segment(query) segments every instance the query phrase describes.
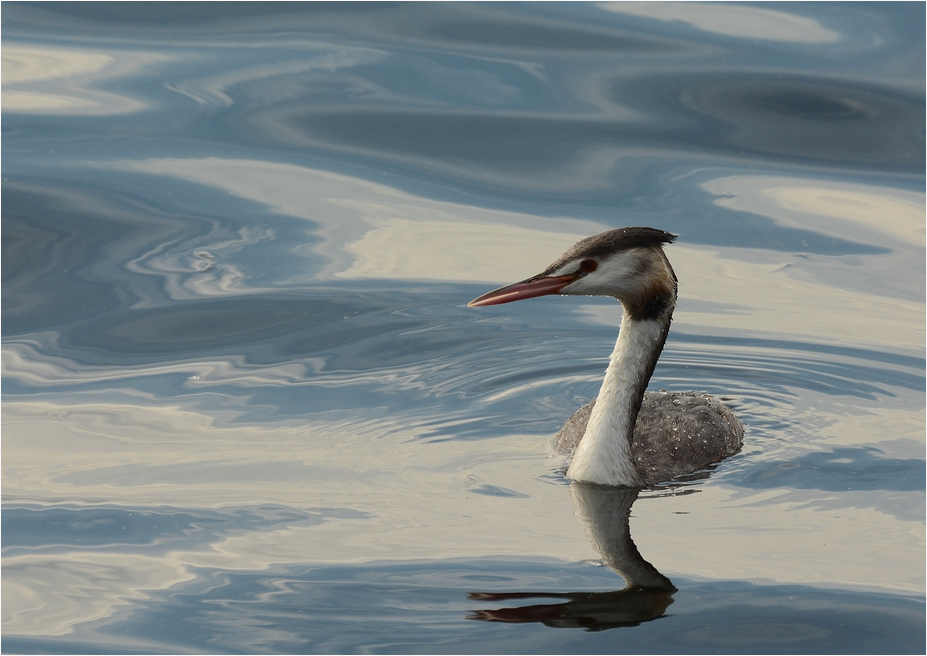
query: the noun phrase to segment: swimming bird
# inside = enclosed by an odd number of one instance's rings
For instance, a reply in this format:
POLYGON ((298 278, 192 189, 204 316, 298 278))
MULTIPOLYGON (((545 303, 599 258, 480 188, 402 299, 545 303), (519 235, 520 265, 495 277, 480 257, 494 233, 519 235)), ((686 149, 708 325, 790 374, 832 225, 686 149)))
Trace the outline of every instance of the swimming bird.
POLYGON ((619 334, 598 396, 571 416, 556 437, 557 451, 571 458, 566 474, 571 479, 605 485, 641 488, 699 471, 740 451, 744 427, 731 410, 717 399, 700 392, 645 392, 668 335, 677 296, 677 277, 662 247, 675 241, 676 235, 655 228, 631 227, 612 230, 579 241, 543 272, 531 278, 489 292, 468 303, 471 307, 495 305, 551 294, 612 296, 622 304, 623 312, 619 334))

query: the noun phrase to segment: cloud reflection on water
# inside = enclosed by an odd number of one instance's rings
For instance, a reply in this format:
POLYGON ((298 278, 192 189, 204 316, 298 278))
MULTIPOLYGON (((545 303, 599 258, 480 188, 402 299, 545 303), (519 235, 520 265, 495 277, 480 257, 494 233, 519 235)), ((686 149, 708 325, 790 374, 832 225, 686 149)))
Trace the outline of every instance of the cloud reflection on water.
POLYGON ((728 3, 699 3, 695 5, 690 3, 670 2, 649 3, 645 2, 601 2, 596 5, 607 11, 654 19, 662 21, 683 23, 710 33, 743 38, 776 41, 791 43, 832 43, 841 40, 840 34, 822 26, 819 21, 796 14, 752 6, 735 5, 728 3))
MULTIPOLYGON (((781 223, 832 238, 852 239, 887 252, 901 248, 890 260, 878 255, 785 257, 771 250, 693 247, 686 245, 685 234, 669 253, 681 279, 681 305, 677 323, 716 326, 713 310, 700 319, 698 311, 687 311, 686 303, 722 301, 734 310, 728 317, 728 330, 744 331, 761 324, 765 330, 828 339, 835 336, 857 343, 880 343, 889 330, 898 345, 914 346, 923 340, 916 318, 924 312, 920 285, 915 277, 897 281, 903 287, 888 296, 881 278, 877 288, 865 289, 859 281, 874 280, 871 270, 898 267, 898 258, 924 260, 922 251, 910 247, 921 235, 924 195, 877 186, 764 176, 726 176, 700 185, 711 194, 724 196, 712 202, 721 207, 760 214, 781 223), (840 323, 821 322, 821 315, 844 316, 840 323)), ((183 160, 153 160, 118 163, 119 169, 176 177, 217 188, 267 206, 270 211, 312 220, 312 232, 325 240, 311 250, 322 252, 330 262, 319 274, 278 282, 275 289, 326 278, 512 282, 537 273, 579 238, 608 228, 603 224, 560 218, 554 219, 437 201, 357 178, 288 164, 211 158, 183 160)), ((211 281, 197 276, 197 290, 208 295, 226 294, 211 281)), ((249 287, 244 280, 236 291, 254 293, 269 289, 249 287)), ((149 262, 152 272, 164 266, 149 262)))
POLYGON ((227 505, 219 510, 158 508, 105 506, 44 508, 40 507, 11 507, 4 510, 4 544, 3 627, 22 635, 44 636, 73 634, 76 624, 110 617, 122 608, 150 598, 154 593, 198 579, 195 555, 207 545, 219 546, 224 539, 249 531, 278 531, 290 527, 309 528, 337 520, 365 520, 366 514, 344 509, 324 508, 297 510, 291 507, 227 505), (42 535, 38 545, 23 544, 17 541, 42 535))
MULTIPOLYGON (((130 508, 186 508, 192 495, 199 510, 251 503, 253 499, 285 505, 291 515, 308 500, 332 510, 324 523, 296 517, 254 530, 238 518, 230 519, 228 534, 174 545, 166 558, 162 549, 136 551, 116 542, 81 555, 66 548, 59 553, 12 555, 5 573, 5 608, 11 611, 5 629, 24 634, 38 634, 54 625, 61 633, 76 622, 107 616, 120 606, 195 577, 195 568, 258 571, 280 563, 365 562, 378 559, 548 554, 579 561, 589 557, 589 545, 560 526, 575 519, 562 486, 542 483, 535 475, 546 467, 539 436, 517 435, 482 443, 478 456, 466 442, 444 441, 437 450, 415 438, 423 429, 412 416, 339 422, 334 416, 287 426, 276 422, 239 425, 216 421, 215 411, 197 412, 195 395, 168 407, 163 400, 139 398, 136 405, 80 401, 77 395, 72 403, 7 401, 4 405, 4 477, 18 481, 16 496, 48 504, 67 499, 113 499, 130 508), (41 608, 29 604, 36 580, 88 593, 94 599, 48 596, 41 608), (480 484, 503 484, 525 493, 519 498, 472 494, 469 489, 480 484), (62 579, 47 576, 60 568, 62 579)), ((755 489, 716 485, 642 510, 635 520, 644 553, 658 554, 666 571, 695 573, 687 551, 699 551, 698 575, 749 579, 756 570, 778 581, 880 581, 897 589, 917 591, 923 577, 901 575, 893 563, 874 552, 865 557, 857 550, 860 532, 891 541, 896 554, 919 548, 916 517, 900 522, 877 506, 893 501, 906 508, 914 491, 901 500, 897 491, 870 490, 866 499, 838 507, 853 521, 829 523, 827 544, 810 543, 802 537, 820 530, 820 492, 812 490, 755 489), (800 564, 783 541, 771 542, 764 532, 742 531, 742 525, 761 526, 789 536, 803 550, 800 564), (686 535, 686 550, 668 550, 651 538, 669 532, 686 535), (775 523, 769 505, 793 507, 775 523), (702 511, 703 506, 728 508, 724 518, 702 511), (723 550, 726 544, 736 544, 736 560, 723 550)))
POLYGON ((166 55, 136 51, 99 52, 70 48, 30 46, 4 43, 2 50, 3 112, 41 115, 106 115, 130 113, 149 109, 149 104, 137 98, 100 90, 99 87, 114 79, 135 76, 143 68, 171 60, 166 55))
MULTIPOLYGON (((266 340, 269 326, 303 317, 291 298, 274 311, 272 298, 254 298, 264 309, 248 315, 240 297, 238 321, 218 320, 228 308, 194 304, 140 308, 118 320, 76 329, 63 340, 53 333, 4 343, 4 376, 32 388, 94 384, 45 399, 8 398, 4 405, 5 481, 16 480, 18 499, 51 504, 69 499, 117 499, 123 504, 183 507, 193 494, 200 508, 259 500, 299 507, 307 500, 349 513, 323 525, 288 524, 271 530, 243 531, 163 557, 105 551, 84 556, 32 555, 12 560, 9 607, 19 609, 5 625, 22 636, 110 615, 127 602, 192 579, 190 567, 254 570, 281 562, 358 562, 378 558, 449 557, 546 552, 582 561, 589 546, 557 527, 571 516, 560 487, 537 479, 536 472, 545 470, 543 436, 515 427, 505 440, 486 441, 477 456, 457 429, 472 417, 391 408, 376 395, 414 389, 432 401, 442 394, 471 393, 476 381, 512 375, 504 362, 481 364, 479 350, 449 367, 447 359, 428 360, 423 350, 412 364, 394 355, 366 358, 366 369, 332 368, 332 355, 287 359, 282 351, 267 365, 229 354, 178 361, 184 342, 194 351, 232 335, 231 344, 242 344, 251 316, 266 340), (364 406, 313 414, 307 397, 303 416, 271 420, 261 415, 261 402, 242 397, 268 387, 305 388, 351 386, 363 392, 364 406), (93 592, 95 602, 29 604, 37 568, 52 569, 66 561, 59 585, 93 592), (111 353, 137 350, 143 364, 90 364, 82 350, 103 336, 111 353), (170 398, 140 383, 183 376, 183 389, 170 398), (457 439, 430 442, 443 418, 457 439), (519 492, 503 497, 473 492, 494 486, 519 492), (110 381, 130 379, 134 387, 107 389, 110 381), (525 512, 517 503, 544 509, 543 513, 525 512), (166 363, 155 362, 162 346, 166 363)), ((133 272, 163 276, 167 295, 200 302, 215 296, 258 296, 328 280, 512 280, 539 270, 576 237, 605 227, 436 201, 356 178, 292 165, 212 158, 121 162, 123 170, 181 179, 229 192, 286 216, 307 220, 306 233, 324 236, 327 264, 316 272, 272 285, 254 285, 246 274, 225 290, 183 279, 208 273, 183 259, 214 251, 230 258, 280 236, 268 231, 244 232, 199 251, 153 251, 132 260, 133 272), (439 257, 408 266, 422 250, 440 253, 466 248, 468 258, 439 257)), ((725 506, 745 525, 770 527, 769 503, 796 507, 775 530, 795 540, 819 528, 820 490, 742 489, 730 485, 705 488, 698 500, 677 498, 669 515, 647 513, 648 535, 688 534, 687 548, 701 551, 700 575, 749 578, 755 570, 781 581, 881 581, 898 589, 919 590, 916 572, 903 574, 876 554, 862 561, 854 550, 860 530, 892 540, 897 551, 917 550, 920 541, 910 530, 910 513, 884 510, 910 505, 910 491, 876 490, 850 507, 854 521, 829 527, 830 545, 802 545, 805 566, 798 566, 783 544, 771 545, 763 532, 746 532, 698 511, 704 504, 725 506), (719 533, 737 532, 737 568, 719 544, 719 533), (840 555, 855 557, 849 570, 840 555)), ((887 325, 905 350, 918 347, 920 304, 792 277, 793 270, 815 271, 810 265, 783 266, 781 251, 677 245, 669 253, 683 281, 684 296, 677 324, 691 331, 701 320, 716 333, 720 315, 709 307, 701 318, 697 303, 720 300, 728 306, 723 328, 739 334, 761 323, 765 332, 806 333, 811 340, 879 343, 887 325), (839 325, 819 321, 822 311, 843 317, 839 325)), ((730 177, 705 184, 706 191, 751 203, 731 208, 799 222, 805 214, 824 218, 824 230, 847 220, 879 230, 877 217, 858 212, 860 197, 895 202, 912 217, 918 197, 875 187, 784 184, 781 178, 730 177), (809 196, 781 190, 826 190, 809 196)), ((853 401, 847 417, 829 417, 835 426, 826 427, 814 400, 847 393, 847 384, 824 390, 785 379, 791 395, 793 453, 807 449, 806 432, 840 445, 861 438, 859 426, 899 422, 901 436, 916 432, 917 416, 902 427, 910 399, 899 398, 900 382, 879 388, 884 371, 873 371, 872 389, 853 401), (840 423, 858 425, 844 435, 840 423)), ((498 392, 476 399, 467 408, 486 423, 493 403, 516 403, 538 385, 562 382, 553 376, 534 381, 529 367, 524 382, 496 381, 498 392)), ((767 402, 775 379, 795 364, 794 380, 803 375, 797 361, 779 351, 749 365, 767 372, 767 402)), ((580 305, 577 315, 616 325, 617 306, 580 305)), ((311 300, 318 325, 341 317, 342 307, 311 300)), ((907 227, 881 232, 885 249, 908 248, 907 227)), ((435 329, 434 325, 387 326, 380 315, 373 323, 382 335, 435 329)), ((668 571, 693 571, 684 551, 663 556, 668 571)), ((819 268, 837 267, 840 257, 816 256, 819 268)), ((788 462, 788 447, 769 457, 788 462)), ((851 367, 840 373, 850 379, 862 372, 851 367)), ((673 345, 664 360, 673 367, 673 345)), ((347 341, 363 351, 364 340, 347 341)), ((296 243, 296 253, 314 250, 296 243)), ((691 368, 696 358, 679 359, 691 368)))
MULTIPOLYGON (((584 235, 601 229, 601 224, 569 218, 547 218, 434 200, 360 178, 273 161, 203 159, 127 161, 116 164, 119 169, 172 177, 207 185, 267 206, 269 211, 312 221, 307 230, 324 241, 309 247, 314 256, 332 260, 320 273, 302 278, 303 283, 322 278, 417 278, 425 280, 470 281, 499 281, 552 257, 584 235), (484 227, 493 237, 505 237, 501 245, 511 249, 501 257, 498 250, 483 256, 476 249, 486 247, 487 235, 479 236, 484 227), (431 251, 439 259, 415 262, 431 251), (442 231, 453 233, 453 240, 441 235, 442 231), (410 249, 414 249, 415 257, 410 258, 410 249)), ((300 283, 300 277, 281 282, 288 287, 300 283)), ((290 247, 297 253, 306 247, 295 243, 290 247)))
POLYGON ((714 201, 716 205, 740 211, 746 211, 773 218, 778 224, 810 230, 837 238, 853 240, 885 248, 917 246, 923 248, 925 241, 925 194, 866 184, 760 175, 739 175, 715 179, 702 184, 703 189, 721 197, 714 201))

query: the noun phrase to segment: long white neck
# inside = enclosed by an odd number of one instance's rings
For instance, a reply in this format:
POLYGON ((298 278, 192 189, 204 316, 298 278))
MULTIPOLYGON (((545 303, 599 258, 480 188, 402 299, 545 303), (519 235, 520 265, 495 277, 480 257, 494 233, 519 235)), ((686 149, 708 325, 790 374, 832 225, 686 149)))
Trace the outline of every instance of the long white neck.
POLYGON ((644 482, 633 461, 631 447, 634 428, 645 390, 664 344, 671 320, 671 311, 657 319, 635 320, 626 311, 623 316, 619 335, 597 399, 583 436, 566 475, 575 480, 610 485, 641 487, 644 482))

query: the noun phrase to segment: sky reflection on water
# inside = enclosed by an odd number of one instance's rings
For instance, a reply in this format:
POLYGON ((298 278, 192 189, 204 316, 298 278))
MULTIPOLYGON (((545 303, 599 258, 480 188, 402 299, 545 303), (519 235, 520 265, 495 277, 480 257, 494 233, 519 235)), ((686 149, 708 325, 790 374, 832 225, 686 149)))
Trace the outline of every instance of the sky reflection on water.
POLYGON ((847 652, 924 650, 924 14, 923 5, 613 3, 477 4, 5 4, 3 52, 3 644, 5 651, 600 651, 847 652), (621 310, 604 299, 543 299, 501 308, 470 310, 464 304, 486 288, 537 273, 580 237, 627 224, 652 225, 681 234, 667 252, 680 278, 680 306, 651 388, 699 389, 725 397, 748 427, 744 452, 700 478, 642 493, 613 514, 611 538, 596 534, 547 443, 577 406, 595 395, 621 310), (675 588, 637 596, 622 592, 620 558, 636 552, 675 588), (597 631, 549 631, 568 624, 597 631))

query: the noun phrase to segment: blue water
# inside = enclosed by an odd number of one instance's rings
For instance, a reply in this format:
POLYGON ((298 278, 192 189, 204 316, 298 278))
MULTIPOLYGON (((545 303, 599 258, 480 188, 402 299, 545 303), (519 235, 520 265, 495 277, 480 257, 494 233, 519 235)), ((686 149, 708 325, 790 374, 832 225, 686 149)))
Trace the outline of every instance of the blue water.
POLYGON ((3 4, 2 176, 3 500, 2 648, 5 652, 918 653, 924 652, 925 418, 924 4, 399 3, 38 3, 3 4), (723 397, 747 426, 744 451, 707 472, 636 494, 569 484, 548 441, 568 416, 596 393, 622 314, 605 298, 544 298, 492 308, 465 307, 488 289, 534 275, 579 238, 624 225, 648 225, 680 234, 667 253, 680 280, 678 312, 650 387, 708 392, 723 397), (666 586, 625 588, 631 565, 649 568, 666 586))

